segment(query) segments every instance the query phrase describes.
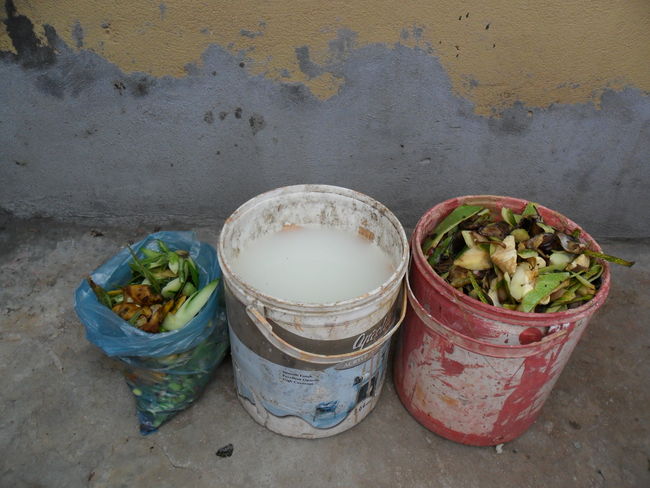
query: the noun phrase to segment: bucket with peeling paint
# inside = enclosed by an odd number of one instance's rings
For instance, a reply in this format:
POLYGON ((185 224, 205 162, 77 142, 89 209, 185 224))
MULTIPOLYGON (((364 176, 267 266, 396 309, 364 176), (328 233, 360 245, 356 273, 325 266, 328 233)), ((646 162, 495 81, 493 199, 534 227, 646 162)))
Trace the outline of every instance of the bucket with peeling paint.
POLYGON ((299 185, 279 189, 257 196, 240 207, 226 221, 219 239, 219 259, 225 281, 225 292, 235 379, 239 399, 247 412, 259 423, 282 435, 307 438, 327 437, 351 428, 368 415, 376 405, 385 377, 390 340, 401 324, 406 310, 406 296, 401 288, 408 264, 409 245, 401 224, 387 208, 370 197, 344 188, 322 185, 299 185), (267 235, 302 226, 314 225, 355 233, 376 244, 390 257, 394 271, 382 285, 356 298, 323 304, 292 302, 262 293, 235 272, 233 264, 241 249, 267 235))
MULTIPOLYGON (((610 286, 609 266, 605 262, 601 286, 593 299, 578 308, 556 313, 524 313, 484 304, 460 292, 444 281, 431 269, 421 249, 422 242, 438 223, 456 207, 463 204, 482 205, 499 211, 504 205, 520 213, 526 202, 518 199, 492 196, 468 196, 445 201, 429 210, 418 222, 412 238, 412 261, 408 282, 408 311, 398 345, 394 367, 394 379, 399 397, 409 412, 428 429, 451 440, 471 445, 494 445, 512 440, 525 432, 535 420, 592 316, 605 302, 610 286)), ((579 227, 565 216, 539 205, 538 210, 547 224, 570 233, 579 227)), ((600 246, 580 228, 582 237, 591 249, 600 251, 600 246)))

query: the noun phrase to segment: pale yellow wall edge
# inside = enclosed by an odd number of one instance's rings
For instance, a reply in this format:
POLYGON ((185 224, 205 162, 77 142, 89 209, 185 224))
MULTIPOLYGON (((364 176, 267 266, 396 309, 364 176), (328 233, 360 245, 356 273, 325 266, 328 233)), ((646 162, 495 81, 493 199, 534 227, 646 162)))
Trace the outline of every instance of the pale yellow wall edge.
MULTIPOLYGON (((336 94, 345 81, 331 70, 353 50, 376 43, 392 48, 400 44, 419 49, 425 55, 438 57, 447 73, 455 93, 473 102, 477 113, 489 116, 519 101, 530 107, 546 107, 555 103, 569 104, 587 102, 598 104, 601 93, 607 89, 619 90, 630 85, 650 94, 650 0, 598 0, 527 2, 492 0, 456 2, 421 0, 399 2, 382 0, 328 1, 268 1, 212 2, 196 0, 138 1, 61 0, 57 1, 15 0, 16 10, 36 23, 36 31, 42 35, 44 24, 52 25, 67 44, 74 47, 79 42, 73 31, 83 33, 83 48, 96 52, 126 72, 145 72, 157 76, 186 76, 185 65, 200 64, 202 53, 214 43, 246 58, 246 69, 253 74, 261 74, 275 80, 305 83, 318 98, 326 99, 336 94), (307 47, 317 72, 305 74, 300 68, 295 49, 307 47)), ((0 37, 0 50, 14 50, 4 32, 0 37)), ((423 85, 423 91, 440 88, 423 85)))

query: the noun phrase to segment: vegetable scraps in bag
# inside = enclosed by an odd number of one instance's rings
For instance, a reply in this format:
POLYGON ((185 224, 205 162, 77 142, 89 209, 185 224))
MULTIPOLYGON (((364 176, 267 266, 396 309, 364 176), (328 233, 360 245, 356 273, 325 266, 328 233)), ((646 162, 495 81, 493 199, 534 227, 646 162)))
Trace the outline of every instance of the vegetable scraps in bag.
POLYGON ((215 279, 199 290, 199 272, 188 252, 184 250, 171 251, 162 240, 157 240, 159 251, 143 248, 142 252, 144 256, 140 258, 129 248, 133 260, 129 265, 132 270, 132 278, 128 284, 114 290, 106 291, 88 276, 88 282, 100 302, 135 327, 149 333, 157 333, 180 329, 188 323, 203 307, 217 287, 219 280, 215 279))
POLYGON ((75 306, 93 342, 110 355, 117 355, 126 366, 125 373, 126 381, 134 396, 141 434, 149 434, 197 400, 210 380, 216 367, 222 360, 229 345, 224 308, 214 300, 219 278, 215 255, 209 246, 200 243, 199 250, 192 234, 179 232, 165 232, 165 238, 150 237, 136 246, 136 253, 129 246, 128 253, 120 253, 95 274, 105 283, 117 283, 107 291, 90 277, 86 280, 90 288, 83 283, 75 296, 75 306), (138 328, 144 334, 127 335, 114 332, 138 328), (200 289, 200 276, 205 273, 209 278, 215 278, 200 289), (196 250, 196 264, 190 255, 190 250, 196 250), (93 293, 98 301, 85 299, 93 293), (198 324, 193 318, 203 315, 198 324), (154 246, 145 247, 149 240, 154 246))
POLYGON ((580 230, 569 235, 545 224, 534 203, 529 201, 520 215, 505 207, 501 211, 501 220, 497 220, 490 210, 481 206, 461 205, 444 218, 422 243, 422 250, 433 270, 450 285, 481 302, 508 309, 526 312, 558 312, 579 306, 593 298, 600 285, 600 278, 604 270, 600 259, 631 267, 633 262, 590 250, 580 238, 580 230))

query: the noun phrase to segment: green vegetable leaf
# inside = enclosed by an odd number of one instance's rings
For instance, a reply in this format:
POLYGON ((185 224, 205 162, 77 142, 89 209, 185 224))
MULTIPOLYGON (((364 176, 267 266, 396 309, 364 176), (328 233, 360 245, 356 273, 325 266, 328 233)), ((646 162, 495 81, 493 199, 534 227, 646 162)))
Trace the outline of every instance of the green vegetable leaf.
POLYGON ((197 267, 191 257, 186 258, 187 265, 188 263, 191 279, 191 280, 195 287, 198 289, 199 285, 199 272, 197 267))
POLYGON ((515 215, 511 209, 507 207, 503 207, 501 210, 501 213, 503 220, 512 226, 515 227, 517 226, 518 222, 515 217, 515 215))
POLYGON ((550 306, 546 308, 545 313, 553 313, 566 310, 567 308, 566 304, 559 304, 551 306, 550 306))
POLYGON ((466 220, 479 212, 485 208, 481 206, 461 205, 455 209, 437 225, 432 234, 433 238, 430 242, 426 242, 427 247, 422 249, 426 255, 430 249, 438 244, 447 232, 465 220, 466 220))
POLYGON ((178 254, 177 254, 173 252, 168 252, 167 254, 168 262, 168 266, 171 272, 172 271, 175 275, 179 273, 179 267, 181 263, 181 258, 179 258, 178 254))
POLYGON ((522 217, 533 216, 538 215, 536 204, 533 202, 528 202, 525 207, 522 213, 522 217))
POLYGON ((149 281, 151 286, 155 292, 160 293, 161 289, 160 285, 158 281, 147 267, 142 264, 140 260, 129 245, 127 247, 133 259, 133 267, 149 281))
POLYGON ((526 312, 532 312, 540 301, 552 293, 554 289, 558 287, 562 282, 569 278, 570 274, 567 272, 562 272, 558 273, 551 273, 539 276, 533 289, 524 295, 519 310, 526 312))
POLYGON ((538 252, 533 249, 524 249, 522 250, 517 252, 517 255, 523 259, 527 259, 532 258, 539 256, 538 252))
POLYGON ((584 286, 588 288, 593 289, 594 285, 589 281, 579 274, 571 272, 571 276, 577 280, 584 286))
POLYGON ((94 282, 90 276, 88 276, 87 281, 91 288, 95 294, 99 302, 109 308, 112 308, 113 304, 111 296, 99 285, 94 282))
POLYGON ((598 264, 595 264, 588 269, 583 275, 589 282, 593 282, 594 281, 601 276, 604 271, 604 269, 602 265, 598 264))
POLYGON ((155 258, 153 259, 160 257, 162 254, 153 250, 143 247, 141 251, 145 257, 146 258, 155 258))
POLYGON ((157 243, 160 251, 164 253, 169 253, 170 251, 169 247, 161 240, 157 240, 157 243))
POLYGON ((450 230, 440 244, 435 248, 433 253, 428 259, 429 264, 434 267, 439 263, 443 256, 449 256, 451 252, 452 243, 454 238, 456 227, 450 230))

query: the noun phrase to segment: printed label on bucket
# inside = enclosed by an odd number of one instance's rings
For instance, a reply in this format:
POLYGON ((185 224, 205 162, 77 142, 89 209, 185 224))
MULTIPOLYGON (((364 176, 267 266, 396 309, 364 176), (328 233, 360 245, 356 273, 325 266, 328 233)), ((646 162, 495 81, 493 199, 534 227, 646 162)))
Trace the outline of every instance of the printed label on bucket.
POLYGON ((332 428, 344 420, 352 410, 362 411, 379 393, 385 377, 387 359, 390 340, 365 362, 341 370, 339 364, 320 371, 302 370, 279 365, 263 359, 245 346, 231 329, 230 333, 233 362, 238 393, 259 408, 261 406, 269 413, 277 417, 295 416, 300 417, 315 428, 324 429, 332 428))

